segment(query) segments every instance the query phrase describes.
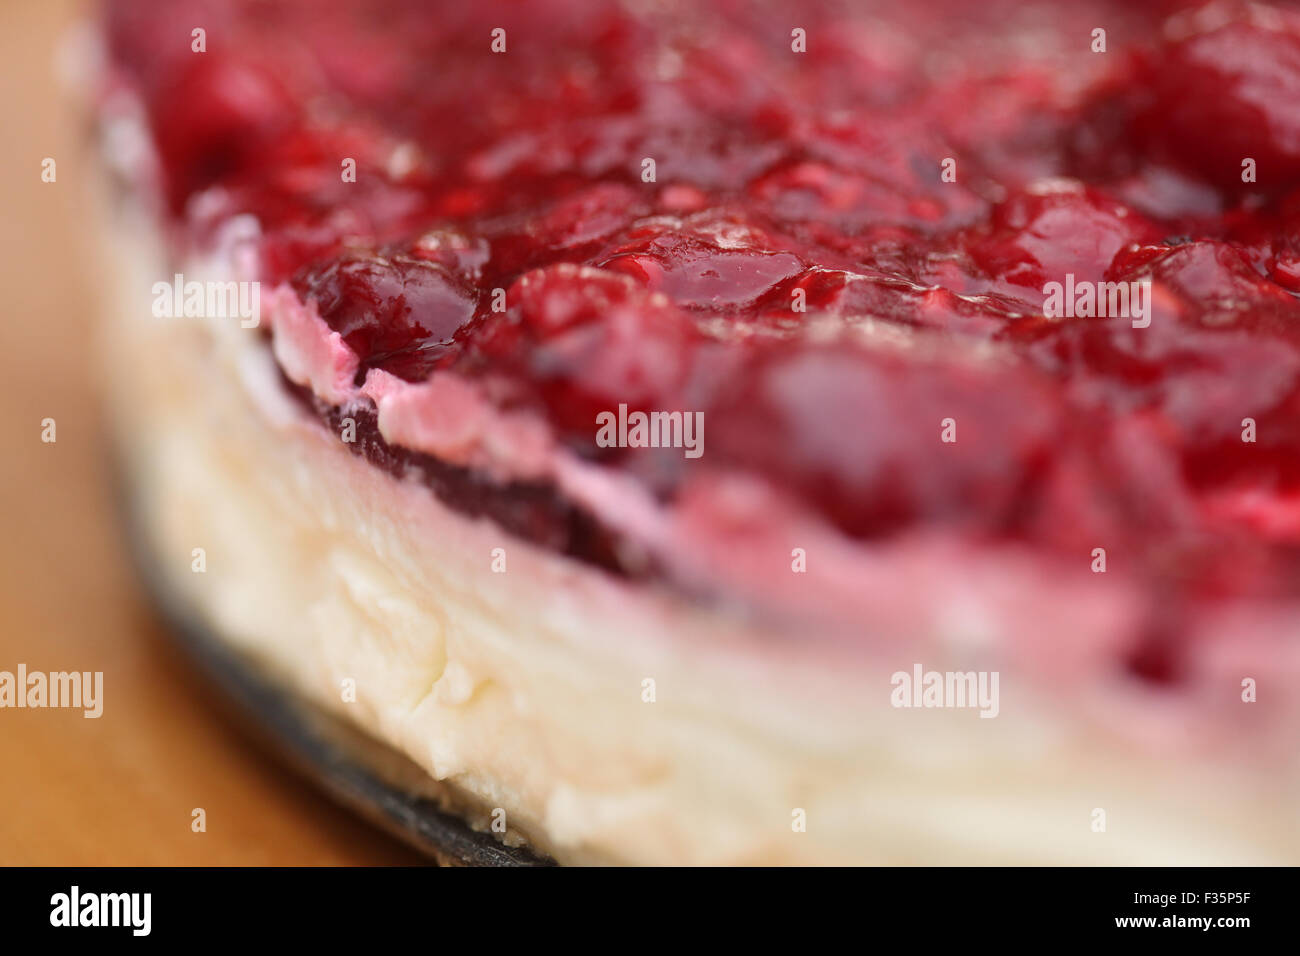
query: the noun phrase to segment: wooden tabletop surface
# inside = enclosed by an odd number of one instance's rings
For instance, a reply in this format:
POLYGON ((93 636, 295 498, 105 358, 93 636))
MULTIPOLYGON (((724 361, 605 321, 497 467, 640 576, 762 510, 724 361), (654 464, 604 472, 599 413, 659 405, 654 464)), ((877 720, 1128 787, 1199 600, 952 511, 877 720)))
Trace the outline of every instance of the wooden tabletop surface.
POLYGON ((0 547, 0 671, 103 671, 104 714, 89 720, 78 710, 0 708, 0 865, 382 864, 419 862, 412 852, 335 806, 232 725, 218 699, 189 666, 152 610, 127 559, 106 465, 91 350, 97 286, 79 227, 89 172, 82 123, 57 81, 54 65, 60 39, 85 12, 69 0, 8 0, 0 5, 0 291, 0 377, 7 395, 0 416, 0 490, 4 519, 0 547), (41 420, 56 419, 56 443, 41 442, 41 420), (56 158, 56 183, 41 182, 43 158, 56 158), (191 831, 192 810, 202 807, 206 815, 206 832, 191 831))

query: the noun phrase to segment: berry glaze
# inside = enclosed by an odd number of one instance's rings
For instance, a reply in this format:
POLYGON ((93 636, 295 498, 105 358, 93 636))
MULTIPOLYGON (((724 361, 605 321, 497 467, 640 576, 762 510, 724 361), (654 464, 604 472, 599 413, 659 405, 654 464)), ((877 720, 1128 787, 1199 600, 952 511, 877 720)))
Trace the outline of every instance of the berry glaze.
MULTIPOLYGON (((557 448, 657 506, 700 515, 711 488, 752 486, 857 548, 930 532, 1017 547, 1086 570, 1095 547, 1158 608, 1163 629, 1133 651, 1133 670, 1158 680, 1173 673, 1168 636, 1192 601, 1291 599, 1300 588, 1300 14, 1222 3, 1200 10, 1171 2, 838 4, 549 2, 510 4, 160 1, 113 5, 107 17, 113 79, 145 105, 178 254, 204 247, 236 215, 257 218, 259 276, 306 325, 322 320, 333 334, 333 385, 289 373, 299 394, 332 429, 355 417, 360 439, 349 447, 397 474, 418 473, 451 507, 492 518, 524 537, 630 576, 670 580, 635 520, 615 528, 545 469, 507 466, 506 459, 437 453, 455 443, 419 418, 459 407, 510 422, 519 440, 557 448), (706 452, 597 447, 595 415, 623 403, 634 409, 703 411, 706 452), (1043 285, 1071 274, 1076 281, 1151 281, 1150 326, 1136 329, 1127 318, 1046 318, 1043 285), (194 26, 206 28, 206 53, 189 50, 194 26), (1257 161, 1257 183, 1242 183, 1242 158, 1257 161), (957 442, 939 441, 943 419, 956 420, 957 442), (493 28, 506 29, 506 53, 491 51, 493 28), (1106 53, 1092 52, 1094 27, 1106 28, 1106 53), (807 53, 792 51, 792 29, 806 30, 807 53), (356 182, 340 177, 344 157, 356 159, 356 182), (1242 442, 1243 418, 1256 421, 1257 441, 1242 442), (383 426, 388 398, 405 425, 383 426), (655 182, 641 180, 645 157, 655 159, 655 182)), ((791 541, 770 559, 788 570, 791 541)))

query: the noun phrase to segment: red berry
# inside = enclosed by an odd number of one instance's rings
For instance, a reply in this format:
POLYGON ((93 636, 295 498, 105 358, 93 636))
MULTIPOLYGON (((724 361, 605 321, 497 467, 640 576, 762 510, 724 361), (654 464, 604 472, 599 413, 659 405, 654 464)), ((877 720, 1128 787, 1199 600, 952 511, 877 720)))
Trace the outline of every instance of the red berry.
POLYGON ((1166 157, 1178 164, 1195 170, 1221 190, 1232 192, 1255 188, 1272 191, 1300 179, 1300 14, 1272 7, 1245 3, 1224 23, 1220 8, 1209 8, 1175 26, 1183 33, 1154 55, 1150 70, 1153 105, 1135 119, 1134 136, 1151 140, 1166 157), (1243 183, 1243 160, 1254 159, 1256 184, 1243 183))
POLYGON ((293 283, 305 300, 314 301, 321 316, 360 357, 362 371, 417 353, 425 360, 439 358, 451 347, 458 332, 469 322, 475 311, 475 295, 443 266, 401 253, 389 256, 352 254, 327 265, 299 275, 293 283))

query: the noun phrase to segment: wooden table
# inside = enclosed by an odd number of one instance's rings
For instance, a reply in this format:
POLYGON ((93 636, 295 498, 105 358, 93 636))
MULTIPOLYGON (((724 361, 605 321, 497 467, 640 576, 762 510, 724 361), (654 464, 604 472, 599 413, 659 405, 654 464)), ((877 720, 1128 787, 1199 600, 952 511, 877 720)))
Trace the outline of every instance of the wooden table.
POLYGON ((9 0, 0 9, 0 286, 0 376, 6 397, 0 415, 0 495, 5 513, 0 548, 0 669, 104 671, 105 713, 100 719, 85 719, 80 711, 0 709, 0 864, 83 865, 417 863, 416 855, 330 803, 231 725, 212 694, 191 670, 148 605, 126 556, 109 480, 90 355, 97 286, 78 227, 88 175, 83 125, 56 79, 53 63, 59 40, 83 12, 67 0, 9 0), (46 155, 57 159, 57 182, 41 182, 41 162, 46 155), (57 421, 57 443, 41 442, 41 419, 57 421), (192 809, 206 810, 206 833, 191 832, 192 809))

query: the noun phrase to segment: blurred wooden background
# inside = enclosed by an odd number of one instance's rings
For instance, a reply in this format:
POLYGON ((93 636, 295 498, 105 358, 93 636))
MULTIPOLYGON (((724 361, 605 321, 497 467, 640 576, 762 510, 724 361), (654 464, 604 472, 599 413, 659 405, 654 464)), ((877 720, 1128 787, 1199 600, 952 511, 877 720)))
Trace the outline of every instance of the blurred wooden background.
POLYGON ((83 5, 65 0, 6 0, 0 4, 0 204, 0 377, 4 390, 0 482, 4 522, 0 532, 0 669, 104 671, 104 717, 85 720, 80 710, 0 710, 0 865, 376 864, 418 862, 412 853, 330 803, 229 723, 225 712, 175 649, 148 604, 129 565, 114 510, 95 393, 89 329, 95 320, 96 284, 79 226, 88 174, 83 128, 54 75, 55 52, 68 27, 87 15, 83 5), (42 444, 39 423, 48 416, 57 420, 57 444, 42 444), (41 160, 48 155, 57 161, 57 183, 41 183, 41 160), (207 832, 191 833, 191 810, 206 809, 207 832))

